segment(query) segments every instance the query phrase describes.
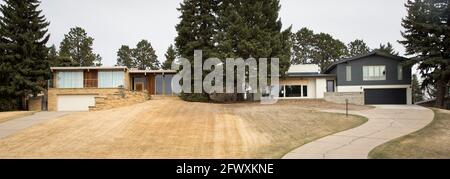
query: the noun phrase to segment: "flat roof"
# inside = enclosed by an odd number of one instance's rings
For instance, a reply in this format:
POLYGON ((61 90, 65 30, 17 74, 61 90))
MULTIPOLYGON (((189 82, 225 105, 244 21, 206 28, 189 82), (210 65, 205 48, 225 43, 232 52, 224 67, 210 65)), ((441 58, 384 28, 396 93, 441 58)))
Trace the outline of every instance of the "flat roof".
POLYGON ((318 74, 310 73, 312 74, 302 73, 291 73, 287 74, 288 79, 289 78, 302 77, 336 77, 336 75, 334 74, 318 74))
POLYGON ((122 70, 128 69, 127 67, 123 66, 107 67, 101 66, 99 67, 94 66, 90 67, 51 67, 49 68, 53 71, 54 70, 107 70, 124 69, 122 70))
POLYGON ((177 71, 171 70, 130 70, 129 73, 177 73, 177 71))

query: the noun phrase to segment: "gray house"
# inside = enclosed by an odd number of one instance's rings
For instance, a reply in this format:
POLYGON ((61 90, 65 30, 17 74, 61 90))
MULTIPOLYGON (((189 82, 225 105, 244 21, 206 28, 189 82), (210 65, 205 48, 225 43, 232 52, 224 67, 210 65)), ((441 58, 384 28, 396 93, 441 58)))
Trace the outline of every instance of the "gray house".
POLYGON ((304 98, 323 99, 335 102, 344 102, 347 98, 351 103, 360 104, 412 104, 411 73, 411 67, 402 65, 406 58, 378 52, 374 52, 354 57, 340 60, 334 63, 322 73, 319 73, 318 66, 316 70, 312 70, 311 65, 293 65, 288 72, 287 78, 281 80, 281 89, 280 98, 304 98), (302 89, 298 91, 299 96, 289 94, 292 89, 298 89, 302 89), (308 66, 309 71, 304 71, 304 66, 308 66), (309 92, 306 96, 302 91, 309 92), (295 87, 302 84, 301 88, 295 87))

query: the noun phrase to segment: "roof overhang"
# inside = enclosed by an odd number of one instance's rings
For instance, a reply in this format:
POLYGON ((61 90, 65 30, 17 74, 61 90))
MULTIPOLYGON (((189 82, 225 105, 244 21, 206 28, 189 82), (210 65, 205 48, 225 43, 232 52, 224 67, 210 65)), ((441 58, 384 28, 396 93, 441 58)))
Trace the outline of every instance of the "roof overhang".
POLYGON ((57 70, 58 71, 65 71, 82 70, 127 70, 128 68, 124 66, 117 66, 113 67, 50 67, 51 71, 57 70))

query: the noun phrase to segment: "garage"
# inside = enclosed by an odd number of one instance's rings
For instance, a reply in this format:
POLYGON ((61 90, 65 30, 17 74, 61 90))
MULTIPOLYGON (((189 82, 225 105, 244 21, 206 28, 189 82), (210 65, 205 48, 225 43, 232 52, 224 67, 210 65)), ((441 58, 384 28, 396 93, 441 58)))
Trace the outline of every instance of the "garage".
POLYGON ((61 95, 57 97, 57 111, 89 111, 89 106, 95 106, 95 96, 97 95, 61 95))
POLYGON ((398 89, 365 89, 364 92, 364 100, 366 105, 381 104, 407 104, 407 89, 405 88, 400 88, 398 89))

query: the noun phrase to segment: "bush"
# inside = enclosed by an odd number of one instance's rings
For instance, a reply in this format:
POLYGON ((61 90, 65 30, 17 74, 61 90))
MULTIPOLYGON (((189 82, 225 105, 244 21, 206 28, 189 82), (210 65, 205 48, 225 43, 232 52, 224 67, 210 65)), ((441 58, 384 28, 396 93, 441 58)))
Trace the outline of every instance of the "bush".
POLYGON ((180 96, 181 99, 185 101, 192 102, 207 102, 211 101, 209 99, 209 95, 207 94, 199 94, 195 93, 191 94, 190 92, 190 94, 186 93, 181 93, 180 96))

